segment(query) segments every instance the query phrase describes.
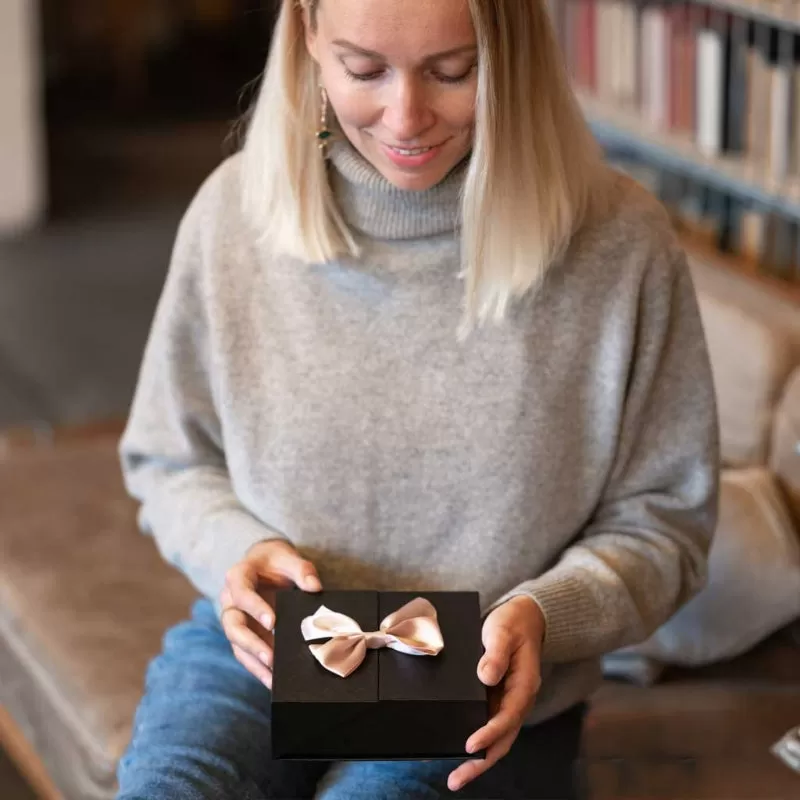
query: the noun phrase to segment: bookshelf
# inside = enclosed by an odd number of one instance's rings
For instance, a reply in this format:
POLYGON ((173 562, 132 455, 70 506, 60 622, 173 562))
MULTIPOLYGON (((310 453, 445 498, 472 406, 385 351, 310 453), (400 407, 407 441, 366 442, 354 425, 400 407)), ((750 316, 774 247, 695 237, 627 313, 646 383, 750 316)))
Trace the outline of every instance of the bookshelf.
POLYGON ((722 260, 766 279, 797 299, 800 288, 800 0, 548 0, 577 97, 609 160, 632 174, 662 198, 692 245, 699 239, 717 250, 722 260))
POLYGON ((800 3, 794 0, 744 0, 697 0, 698 4, 729 13, 744 16, 756 22, 781 26, 787 30, 800 31, 800 3))
POLYGON ((738 195, 768 210, 795 219, 800 219, 800 177, 788 178, 781 191, 766 177, 760 174, 739 159, 722 156, 710 158, 699 153, 691 139, 685 135, 653 132, 643 136, 639 116, 623 108, 608 107, 594 100, 591 96, 578 94, 579 100, 590 121, 596 137, 608 152, 618 156, 633 152, 675 171, 692 175, 699 181, 725 192, 738 195))

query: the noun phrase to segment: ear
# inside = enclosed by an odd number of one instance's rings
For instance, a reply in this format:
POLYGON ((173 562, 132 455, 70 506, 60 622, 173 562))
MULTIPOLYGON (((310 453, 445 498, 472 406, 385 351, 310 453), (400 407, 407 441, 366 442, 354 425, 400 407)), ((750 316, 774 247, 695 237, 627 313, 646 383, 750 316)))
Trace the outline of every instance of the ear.
POLYGON ((318 36, 316 22, 312 16, 312 5, 318 5, 318 3, 312 3, 312 0, 302 0, 301 4, 306 48, 313 59, 318 62, 318 50, 317 46, 318 36))

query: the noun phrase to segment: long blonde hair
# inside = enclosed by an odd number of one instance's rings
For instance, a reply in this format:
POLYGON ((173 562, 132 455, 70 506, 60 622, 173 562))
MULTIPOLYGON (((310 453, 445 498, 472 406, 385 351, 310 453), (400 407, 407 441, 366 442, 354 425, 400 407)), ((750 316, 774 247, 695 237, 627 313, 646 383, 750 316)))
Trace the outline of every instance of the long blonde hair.
MULTIPOLYGON (((589 212, 600 175, 601 156, 572 93, 544 0, 468 0, 479 47, 478 85, 474 144, 463 192, 461 236, 467 325, 504 317, 510 302, 539 286, 550 265, 560 257, 589 212)), ((319 0, 283 0, 261 89, 252 114, 244 147, 244 211, 273 250, 310 263, 329 261, 346 254, 358 255, 357 245, 337 207, 315 135, 321 109, 317 67, 306 48, 303 9, 313 19, 319 0)))

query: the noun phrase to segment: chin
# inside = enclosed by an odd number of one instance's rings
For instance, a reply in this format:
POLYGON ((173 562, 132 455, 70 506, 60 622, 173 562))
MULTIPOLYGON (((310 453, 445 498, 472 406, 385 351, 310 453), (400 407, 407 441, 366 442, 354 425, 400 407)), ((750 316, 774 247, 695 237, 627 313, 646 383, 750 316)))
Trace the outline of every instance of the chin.
POLYGON ((379 170, 387 181, 402 190, 419 192, 428 190, 441 183, 460 162, 462 158, 453 160, 451 153, 443 153, 440 158, 418 171, 404 170, 383 158, 379 160, 380 165, 379 170))

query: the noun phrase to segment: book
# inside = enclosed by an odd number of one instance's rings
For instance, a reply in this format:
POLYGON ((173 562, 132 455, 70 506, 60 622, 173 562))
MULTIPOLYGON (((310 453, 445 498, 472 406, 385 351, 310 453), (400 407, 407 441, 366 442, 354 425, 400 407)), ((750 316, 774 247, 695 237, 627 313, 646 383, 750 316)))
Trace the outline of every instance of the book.
POLYGON ((641 13, 641 58, 642 108, 644 119, 652 128, 661 128, 667 126, 669 109, 669 82, 670 76, 668 54, 668 15, 664 8, 657 6, 646 6, 641 13))
POLYGON ((749 42, 749 24, 743 18, 737 17, 732 19, 729 27, 726 58, 724 118, 723 131, 723 147, 726 152, 744 155, 747 150, 747 119, 748 105, 747 101, 749 42))
POLYGON ((670 127, 681 132, 693 132, 695 128, 696 110, 696 33, 694 21, 690 6, 681 4, 671 8, 671 35, 669 44, 670 50, 670 65, 674 78, 670 87, 670 127))
POLYGON ((697 146, 700 153, 710 157, 718 155, 722 149, 723 143, 724 107, 724 85, 725 63, 723 34, 715 28, 703 27, 697 32, 697 76, 696 80, 697 90, 697 146))

